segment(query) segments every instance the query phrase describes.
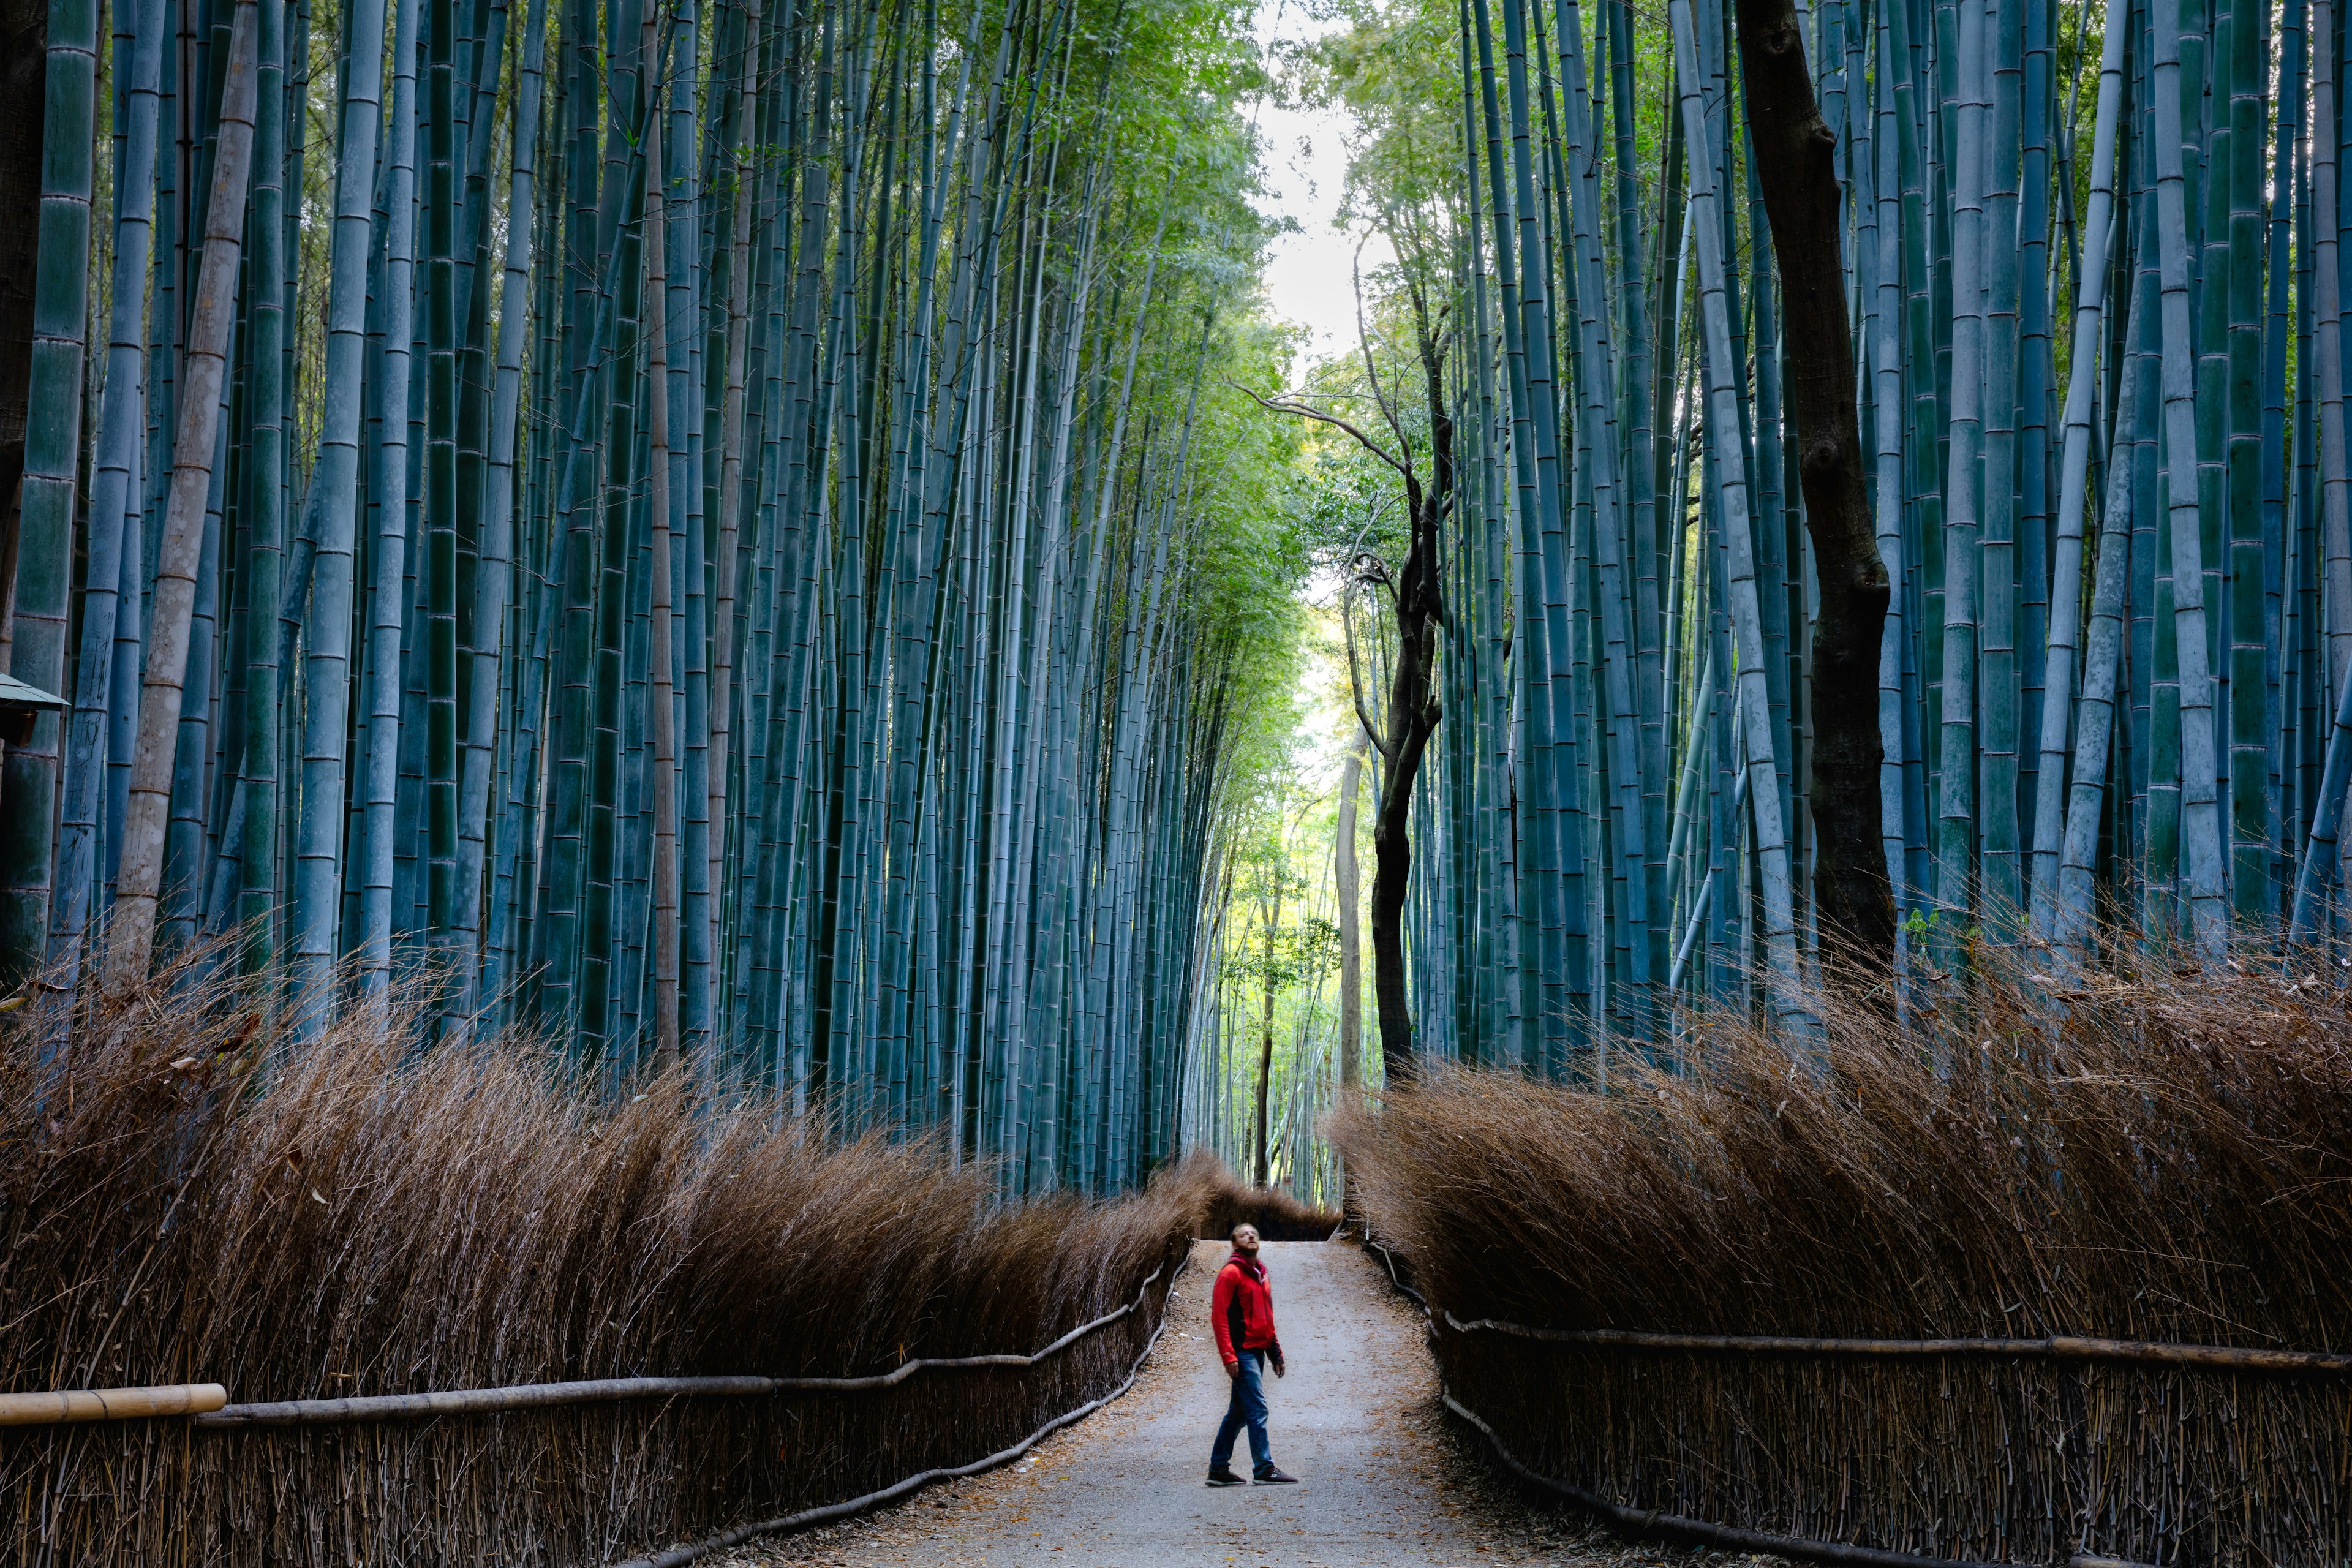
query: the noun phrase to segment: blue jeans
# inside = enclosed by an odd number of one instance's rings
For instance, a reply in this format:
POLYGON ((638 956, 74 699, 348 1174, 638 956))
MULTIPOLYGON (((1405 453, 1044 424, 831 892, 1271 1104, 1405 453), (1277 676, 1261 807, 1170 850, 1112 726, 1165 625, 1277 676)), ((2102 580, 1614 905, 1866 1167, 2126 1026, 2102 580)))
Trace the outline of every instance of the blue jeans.
POLYGON ((1231 1378, 1231 1399, 1212 1450, 1211 1469, 1221 1470, 1229 1468, 1237 1436, 1246 1423, 1255 1476, 1263 1477, 1274 1469, 1266 1423, 1267 1408, 1262 1380, 1267 1352, 1255 1350, 1240 1351, 1238 1372, 1231 1378))

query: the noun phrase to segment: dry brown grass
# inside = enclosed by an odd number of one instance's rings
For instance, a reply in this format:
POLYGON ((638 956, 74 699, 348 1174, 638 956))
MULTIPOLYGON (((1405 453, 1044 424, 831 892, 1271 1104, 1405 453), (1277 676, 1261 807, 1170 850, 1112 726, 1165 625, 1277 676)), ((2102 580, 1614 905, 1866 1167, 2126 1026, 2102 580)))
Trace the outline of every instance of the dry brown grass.
MULTIPOLYGON (((669 1084, 615 1106, 571 1090, 553 1060, 513 1044, 420 1054, 354 1025, 301 1050, 285 1047, 246 991, 216 984, 167 987, 80 1024, 71 1055, 45 1069, 38 1007, 0 1023, 0 1387, 24 1390, 217 1380, 239 1403, 642 1374, 844 1375, 886 1370, 908 1357, 1030 1350, 1133 1298, 1146 1275, 1183 1258, 1209 1179, 1197 1166, 1125 1202, 998 1205, 987 1171, 952 1168, 929 1147, 869 1140, 837 1147, 761 1105, 701 1112, 669 1084)), ((574 1408, 481 1418, 246 1433, 137 1424, 0 1433, 0 1479, 16 1529, 0 1561, 35 1563, 584 1562, 856 1494, 930 1465, 975 1459, 1117 1384, 1158 1319, 1150 1305, 1037 1369, 931 1372, 879 1395, 814 1394, 574 1408)))
MULTIPOLYGON (((1608 1097, 1457 1072, 1334 1126, 1368 1215, 1436 1304, 1455 1313, 1564 1328, 1894 1338, 2078 1335, 2338 1352, 2352 1348, 2352 1022, 2341 984, 2270 969, 2098 976, 2063 984, 1990 958, 1967 993, 1951 984, 1902 1029, 1866 1004, 1826 998, 1827 1038, 1816 1068, 1732 1019, 1696 1019, 1688 1075, 1634 1074, 1608 1097)), ((1546 1472, 1626 1503, 1759 1529, 1981 1560, 2039 1561, 2083 1549, 2146 1561, 2340 1562, 2352 1553, 2352 1381, 2018 1361, 1867 1362, 1599 1350, 1447 1331, 1439 1350, 1455 1390, 1546 1472)))
POLYGON ((1277 1188, 1257 1188, 1239 1181, 1211 1153, 1197 1151, 1179 1167, 1178 1181, 1200 1184, 1204 1204, 1195 1235, 1206 1239, 1225 1240, 1241 1223, 1255 1225, 1264 1241, 1322 1241, 1329 1238, 1344 1221, 1340 1213, 1309 1205, 1277 1188))

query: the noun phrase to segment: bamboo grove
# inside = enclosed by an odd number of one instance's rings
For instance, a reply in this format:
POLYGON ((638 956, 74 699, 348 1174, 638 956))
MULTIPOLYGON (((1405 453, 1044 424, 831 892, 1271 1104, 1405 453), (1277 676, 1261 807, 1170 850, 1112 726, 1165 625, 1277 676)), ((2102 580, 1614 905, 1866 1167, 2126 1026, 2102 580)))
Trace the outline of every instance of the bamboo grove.
MULTIPOLYGON (((2352 499, 2345 438, 2346 25, 2330 0, 2059 5, 2058 0, 1818 0, 1786 14, 1803 117, 1834 168, 1835 212, 1813 228, 1823 264, 1787 277, 1758 130, 1786 108, 1760 98, 1775 44, 1765 2, 1435 0, 1360 20, 1339 89, 1377 106, 1394 99, 1361 42, 1416 40, 1452 120, 1433 129, 1381 108, 1353 175, 1399 249, 1356 376, 1326 382, 1324 413, 1381 396, 1383 447, 1412 449, 1459 489, 1430 545, 1443 587, 1433 731, 1412 789, 1405 931, 1417 1050, 1605 1082, 1612 1049, 1664 1060, 1676 1006, 1727 1001, 1803 1031, 1838 874, 1885 857, 1902 987, 1962 968, 1971 943, 2030 944, 2079 959, 2159 952, 2186 963, 2341 941, 2345 918, 2336 847, 2352 767, 2352 499), (1824 684, 1831 594, 1814 464, 1836 466, 1802 426, 1804 399, 1837 378, 1886 595, 1849 696, 1824 684), (1862 815, 1824 843, 1826 739, 1840 723, 1863 740, 1862 815), (1401 390, 1431 354, 1444 356, 1423 409, 1401 390)), ((1375 738, 1395 735, 1409 616, 1391 558, 1355 614, 1378 637, 1359 689, 1375 738)))
POLYGON ((1011 1189, 1126 1186, 1172 1152, 1227 731, 1282 635, 1289 580, 1261 536, 1286 449, 1223 384, 1276 352, 1248 313, 1262 224, 1245 205, 1249 133, 1232 105, 1251 64, 1229 5, 1093 0, 57 0, 48 6, 37 294, 8 668, 71 704, 6 750, 0 875, 7 963, 54 986, 127 986, 187 953, 275 979, 297 1037, 425 976, 442 1042, 509 1026, 540 1032, 616 1089, 656 1068, 693 1072, 711 1094, 778 1093, 859 1127, 937 1129, 965 1153, 1000 1155, 1011 1189))

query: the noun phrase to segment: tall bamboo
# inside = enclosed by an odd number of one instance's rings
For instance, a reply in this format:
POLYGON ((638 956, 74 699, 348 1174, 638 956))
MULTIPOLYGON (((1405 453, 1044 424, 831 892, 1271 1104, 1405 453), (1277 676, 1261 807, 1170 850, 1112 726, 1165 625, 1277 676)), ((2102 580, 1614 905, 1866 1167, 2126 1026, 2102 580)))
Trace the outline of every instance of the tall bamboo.
POLYGON ((182 412, 156 579, 122 852, 104 975, 110 990, 124 990, 143 979, 151 958, 193 605, 235 303, 254 125, 258 9, 252 0, 240 0, 236 7, 219 121, 202 258, 181 381, 182 412))

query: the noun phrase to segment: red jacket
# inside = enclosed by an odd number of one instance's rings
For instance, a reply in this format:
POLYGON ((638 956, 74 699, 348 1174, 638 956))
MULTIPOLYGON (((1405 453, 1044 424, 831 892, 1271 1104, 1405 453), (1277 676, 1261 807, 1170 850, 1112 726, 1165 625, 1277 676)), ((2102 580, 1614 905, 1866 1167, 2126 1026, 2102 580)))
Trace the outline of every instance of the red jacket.
POLYGON ((1282 1356, 1275 1326, 1269 1285, 1265 1267, 1236 1251, 1219 1272, 1212 1291, 1212 1319, 1220 1354, 1225 1364, 1237 1364, 1242 1350, 1267 1350, 1278 1360, 1282 1356))

